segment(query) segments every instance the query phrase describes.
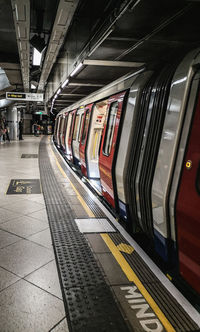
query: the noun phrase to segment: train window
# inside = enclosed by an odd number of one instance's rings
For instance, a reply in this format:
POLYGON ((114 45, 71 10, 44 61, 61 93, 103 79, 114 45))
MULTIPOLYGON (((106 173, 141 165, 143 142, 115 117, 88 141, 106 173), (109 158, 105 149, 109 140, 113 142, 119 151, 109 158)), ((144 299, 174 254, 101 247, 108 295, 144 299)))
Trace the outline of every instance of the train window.
POLYGON ((74 130, 73 133, 73 140, 76 140, 78 127, 79 119, 79 114, 76 115, 74 130))
POLYGON ((115 126, 117 114, 118 106, 118 102, 115 102, 110 105, 110 106, 107 123, 106 131, 104 141, 103 149, 103 153, 108 156, 110 155, 113 138, 115 126))
POLYGON ((63 118, 65 117, 61 118, 60 132, 60 134, 63 134, 63 131, 65 118, 63 118))
POLYGON ((78 142, 80 142, 82 130, 83 122, 83 118, 84 114, 81 114, 81 117, 79 129, 78 142))
POLYGON ((69 136, 70 139, 71 137, 72 132, 73 120, 73 116, 74 116, 71 112, 69 115, 69 124, 68 125, 70 129, 69 136))
POLYGON ((83 145, 85 144, 87 129, 88 129, 90 114, 88 109, 86 112, 86 114, 85 119, 83 132, 81 144, 83 145))

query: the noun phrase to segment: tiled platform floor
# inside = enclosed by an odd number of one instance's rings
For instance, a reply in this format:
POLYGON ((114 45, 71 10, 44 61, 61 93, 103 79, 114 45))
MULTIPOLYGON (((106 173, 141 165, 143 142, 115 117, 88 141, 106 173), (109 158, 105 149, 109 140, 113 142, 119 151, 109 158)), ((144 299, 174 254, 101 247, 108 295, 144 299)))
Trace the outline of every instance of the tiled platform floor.
POLYGON ((25 136, 24 141, 18 142, 7 143, 0 145, 0 332, 45 332, 49 331, 58 332, 67 332, 68 330, 60 287, 58 279, 48 222, 46 212, 43 196, 42 194, 27 194, 5 195, 11 179, 39 179, 40 176, 37 158, 21 158, 21 154, 37 154, 40 138, 29 136, 25 136))

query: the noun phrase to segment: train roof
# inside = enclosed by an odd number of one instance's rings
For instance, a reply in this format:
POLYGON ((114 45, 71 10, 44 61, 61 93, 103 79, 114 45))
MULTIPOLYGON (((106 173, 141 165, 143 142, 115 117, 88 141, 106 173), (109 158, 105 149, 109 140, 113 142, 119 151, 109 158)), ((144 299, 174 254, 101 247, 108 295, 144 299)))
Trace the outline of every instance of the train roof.
POLYGON ((79 107, 87 105, 97 101, 97 100, 101 100, 111 95, 124 90, 130 88, 137 75, 145 70, 145 66, 135 71, 127 74, 123 76, 109 84, 89 95, 88 96, 83 98, 75 103, 65 108, 61 111, 58 113, 57 117, 61 115, 74 109, 78 109, 79 107))

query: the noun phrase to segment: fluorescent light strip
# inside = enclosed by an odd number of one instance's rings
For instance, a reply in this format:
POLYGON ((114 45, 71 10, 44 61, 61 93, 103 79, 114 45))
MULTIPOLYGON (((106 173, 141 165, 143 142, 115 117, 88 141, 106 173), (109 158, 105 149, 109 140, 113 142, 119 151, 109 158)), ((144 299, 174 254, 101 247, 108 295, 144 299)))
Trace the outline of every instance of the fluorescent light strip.
POLYGON ((63 88, 68 84, 69 80, 68 78, 62 83, 61 87, 63 88))
POLYGON ((83 64, 81 61, 78 66, 74 69, 70 75, 72 77, 82 68, 83 64))
POLYGON ((42 56, 42 52, 41 54, 36 48, 34 48, 33 55, 33 65, 38 66, 40 66, 42 56))

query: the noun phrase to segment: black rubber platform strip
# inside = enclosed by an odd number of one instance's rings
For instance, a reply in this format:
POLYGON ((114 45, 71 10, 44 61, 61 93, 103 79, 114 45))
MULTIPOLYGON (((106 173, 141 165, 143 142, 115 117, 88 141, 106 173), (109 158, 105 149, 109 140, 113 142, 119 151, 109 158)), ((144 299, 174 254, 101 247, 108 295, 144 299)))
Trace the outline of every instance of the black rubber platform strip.
POLYGON ((112 293, 109 287, 106 283, 101 270, 96 261, 84 235, 80 233, 74 220, 74 216, 70 206, 63 196, 61 186, 57 180, 52 169, 48 155, 45 136, 40 143, 39 154, 39 164, 43 191, 51 232, 58 269, 69 327, 70 331, 77 332, 112 332, 123 332, 130 331, 115 301, 112 293))
MULTIPOLYGON (((167 290, 161 283, 155 275, 150 269, 143 261, 141 257, 140 257, 135 250, 131 255, 121 252, 121 253, 125 258, 147 290, 159 307, 166 317, 177 331, 185 332, 186 331, 199 331, 199 327, 195 323, 178 303, 176 300, 167 290)), ((109 234, 113 242, 117 245, 121 243, 128 243, 121 234, 114 233, 116 234, 109 234)))

